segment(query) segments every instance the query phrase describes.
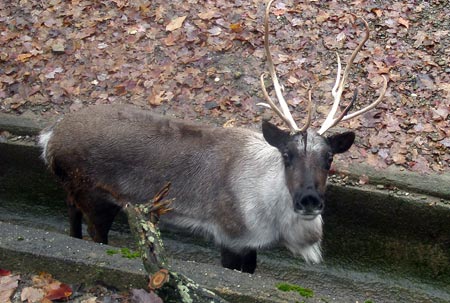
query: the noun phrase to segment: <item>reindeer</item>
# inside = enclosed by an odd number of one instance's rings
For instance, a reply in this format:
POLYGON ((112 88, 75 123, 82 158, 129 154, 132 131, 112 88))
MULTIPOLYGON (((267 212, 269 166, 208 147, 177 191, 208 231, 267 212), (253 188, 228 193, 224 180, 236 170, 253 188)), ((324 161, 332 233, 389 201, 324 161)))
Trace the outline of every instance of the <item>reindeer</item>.
POLYGON ((387 86, 386 77, 378 99, 368 106, 352 114, 347 114, 355 97, 339 116, 335 118, 348 73, 355 57, 369 37, 368 23, 363 19, 366 29, 364 39, 354 51, 346 67, 341 81, 341 63, 338 55, 338 72, 332 92, 334 102, 331 111, 319 131, 309 129, 311 118, 311 89, 308 90, 308 118, 302 129, 297 126, 283 97, 269 48, 269 27, 268 23, 271 0, 266 7, 264 44, 271 77, 280 108, 271 100, 264 83, 265 74, 261 75, 261 87, 268 105, 287 125, 290 130, 284 130, 267 121, 262 121, 262 133, 242 128, 218 128, 190 123, 155 114, 126 105, 102 105, 89 107, 67 115, 61 120, 41 133, 39 141, 43 149, 43 158, 66 190, 70 224, 70 236, 82 238, 82 217, 86 219, 90 236, 97 242, 108 243, 107 235, 115 216, 126 202, 142 203, 148 200, 169 180, 172 184, 168 198, 174 198, 173 209, 161 218, 167 224, 211 237, 221 249, 221 262, 224 267, 254 273, 256 266, 257 250, 280 242, 295 255, 301 255, 307 262, 316 263, 321 261, 322 216, 327 176, 334 155, 347 151, 354 142, 355 132, 346 132, 325 137, 324 133, 339 122, 353 118, 375 107, 384 96, 387 86))

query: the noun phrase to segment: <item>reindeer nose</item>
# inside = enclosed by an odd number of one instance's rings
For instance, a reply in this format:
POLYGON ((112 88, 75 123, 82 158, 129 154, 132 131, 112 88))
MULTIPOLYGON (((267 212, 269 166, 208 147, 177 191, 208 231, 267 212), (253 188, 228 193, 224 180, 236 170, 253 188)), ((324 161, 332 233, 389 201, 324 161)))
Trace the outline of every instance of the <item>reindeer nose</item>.
POLYGON ((321 212, 323 210, 324 206, 323 199, 318 196, 318 194, 309 192, 311 193, 296 195, 294 199, 295 210, 307 215, 310 214, 317 214, 321 212))

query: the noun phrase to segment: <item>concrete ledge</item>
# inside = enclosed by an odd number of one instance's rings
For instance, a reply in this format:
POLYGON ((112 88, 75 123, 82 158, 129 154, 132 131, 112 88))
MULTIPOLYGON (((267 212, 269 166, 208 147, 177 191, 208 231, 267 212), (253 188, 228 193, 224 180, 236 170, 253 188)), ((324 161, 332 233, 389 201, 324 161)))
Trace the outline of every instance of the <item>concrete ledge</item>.
MULTIPOLYGON (((369 281, 361 283, 359 274, 350 272, 341 273, 335 272, 338 276, 330 280, 329 274, 322 271, 319 266, 297 268, 295 273, 288 270, 285 263, 270 264, 272 272, 278 274, 279 278, 275 279, 260 274, 250 275, 228 270, 218 266, 190 261, 171 260, 172 269, 189 277, 204 287, 208 288, 233 303, 266 303, 299 302, 317 303, 330 302, 345 303, 358 301, 363 302, 371 297, 376 302, 392 303, 396 302, 450 302, 450 293, 432 289, 425 285, 412 284, 408 281, 397 280, 393 282, 387 277, 364 273, 362 279, 369 281), (294 292, 281 292, 276 289, 276 284, 281 281, 291 281, 292 279, 302 281, 301 284, 314 290, 314 298, 305 298, 294 292)), ((117 248, 88 241, 71 238, 61 234, 0 222, 0 267, 21 273, 37 273, 41 271, 49 272, 57 279, 65 283, 75 284, 84 283, 88 285, 99 282, 121 290, 129 290, 133 288, 144 288, 146 284, 146 276, 140 259, 129 260, 118 255, 108 255, 105 250, 117 248)))
MULTIPOLYGON (((140 259, 131 260, 123 257, 118 254, 110 255, 105 252, 109 249, 118 249, 112 246, 99 244, 89 241, 75 239, 61 234, 0 222, 0 263, 2 268, 20 272, 33 272, 37 273, 43 271, 51 273, 54 277, 66 283, 85 283, 89 285, 100 282, 121 290, 128 290, 132 288, 146 288, 146 274, 140 259)), ((275 287, 277 280, 254 275, 250 275, 225 269, 221 267, 199 263, 176 260, 172 260, 172 269, 186 275, 201 285, 210 289, 233 302, 294 302, 300 298, 294 293, 288 293, 277 291, 275 287)))
POLYGON ((4 130, 17 135, 37 135, 43 128, 49 124, 49 121, 41 118, 36 115, 28 115, 27 117, 8 114, 0 113, 0 130, 4 130))
POLYGON ((93 284, 100 281, 120 289, 145 287, 145 280, 144 269, 138 262, 115 255, 106 254, 107 249, 113 249, 113 247, 96 243, 72 238, 56 233, 0 222, 0 259, 3 268, 8 268, 13 270, 31 272, 48 272, 70 283, 78 283, 82 282, 93 284))
POLYGON ((425 194, 444 199, 450 200, 450 173, 432 174, 421 174, 405 170, 395 166, 391 166, 382 170, 378 170, 366 164, 358 163, 351 163, 345 171, 348 175, 356 179, 357 179, 362 175, 368 175, 370 184, 381 184, 387 186, 394 186, 399 188, 405 190, 420 194, 425 194))

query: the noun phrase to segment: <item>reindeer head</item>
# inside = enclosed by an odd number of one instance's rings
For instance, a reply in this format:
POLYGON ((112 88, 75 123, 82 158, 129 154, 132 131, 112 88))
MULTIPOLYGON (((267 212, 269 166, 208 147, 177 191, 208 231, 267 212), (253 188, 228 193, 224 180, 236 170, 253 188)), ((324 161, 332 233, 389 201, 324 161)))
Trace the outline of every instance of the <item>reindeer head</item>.
POLYGON ((347 114, 357 98, 356 90, 350 104, 335 118, 349 71, 357 54, 369 38, 369 27, 366 21, 361 18, 365 26, 365 36, 354 51, 348 61, 341 80, 341 62, 337 53, 338 68, 336 80, 332 93, 334 100, 331 110, 320 129, 316 131, 308 129, 311 121, 312 104, 311 97, 311 88, 308 88, 308 112, 306 124, 301 129, 297 126, 289 110, 287 103, 282 95, 282 91, 271 56, 268 39, 269 31, 268 19, 271 5, 274 0, 270 0, 267 5, 265 14, 264 27, 265 31, 264 42, 269 71, 280 108, 273 102, 266 89, 264 82, 264 74, 262 74, 260 80, 263 93, 267 102, 258 104, 271 108, 289 127, 289 131, 281 129, 267 121, 263 121, 262 129, 265 140, 280 151, 284 159, 286 183, 293 199, 293 208, 305 219, 314 219, 317 215, 321 214, 324 207, 324 196, 327 177, 334 155, 348 150, 354 142, 355 136, 354 132, 346 132, 329 136, 323 136, 326 131, 340 122, 353 118, 373 108, 380 103, 387 89, 387 79, 383 75, 384 83, 377 100, 357 112, 347 114))
POLYGON ((267 142, 278 149, 282 155, 284 163, 287 186, 293 198, 293 209, 306 219, 313 219, 321 213, 324 207, 324 197, 327 177, 334 155, 348 150, 354 142, 355 136, 354 132, 347 132, 327 137, 320 136, 316 132, 307 130, 293 134, 288 131, 281 129, 267 121, 264 121, 262 127, 263 135, 267 142))

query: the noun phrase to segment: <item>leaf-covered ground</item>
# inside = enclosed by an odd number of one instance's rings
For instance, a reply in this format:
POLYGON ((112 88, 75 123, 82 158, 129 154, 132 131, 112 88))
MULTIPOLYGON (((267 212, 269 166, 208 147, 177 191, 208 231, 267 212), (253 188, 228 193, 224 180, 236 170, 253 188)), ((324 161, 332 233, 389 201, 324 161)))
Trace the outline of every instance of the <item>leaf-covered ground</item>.
MULTIPOLYGON (((262 117, 270 115, 269 111, 255 106, 263 100, 258 76, 266 70, 263 42, 263 17, 265 0, 212 1, 190 0, 161 1, 125 0, 105 1, 19 0, 0 2, 0 111, 20 114, 30 111, 49 117, 76 110, 88 104, 128 102, 160 112, 168 111, 186 119, 201 119, 208 123, 243 125, 257 128, 262 117)), ((271 48, 278 73, 285 87, 285 94, 300 124, 305 115, 306 90, 302 84, 309 82, 314 89, 314 127, 319 127, 332 101, 330 92, 335 80, 337 50, 344 62, 361 39, 363 29, 352 14, 366 18, 371 28, 371 38, 357 57, 343 99, 344 106, 349 101, 355 88, 359 89, 358 108, 376 99, 384 74, 390 78, 389 87, 382 105, 361 117, 339 125, 356 130, 358 137, 356 146, 341 158, 356 162, 366 162, 379 168, 395 164, 417 172, 448 171, 450 164, 450 18, 450 6, 447 0, 421 1, 305 1, 279 0, 273 5, 270 24, 271 48)))
POLYGON ((77 285, 69 285, 61 282, 55 279, 48 273, 42 272, 37 275, 32 275, 28 274, 22 275, 5 270, 0 268, 0 302, 5 303, 15 303, 19 302, 38 303, 66 302, 79 303, 162 303, 158 296, 153 295, 142 289, 132 289, 128 292, 119 292, 118 290, 109 288, 103 285, 98 284, 93 286, 77 285))

